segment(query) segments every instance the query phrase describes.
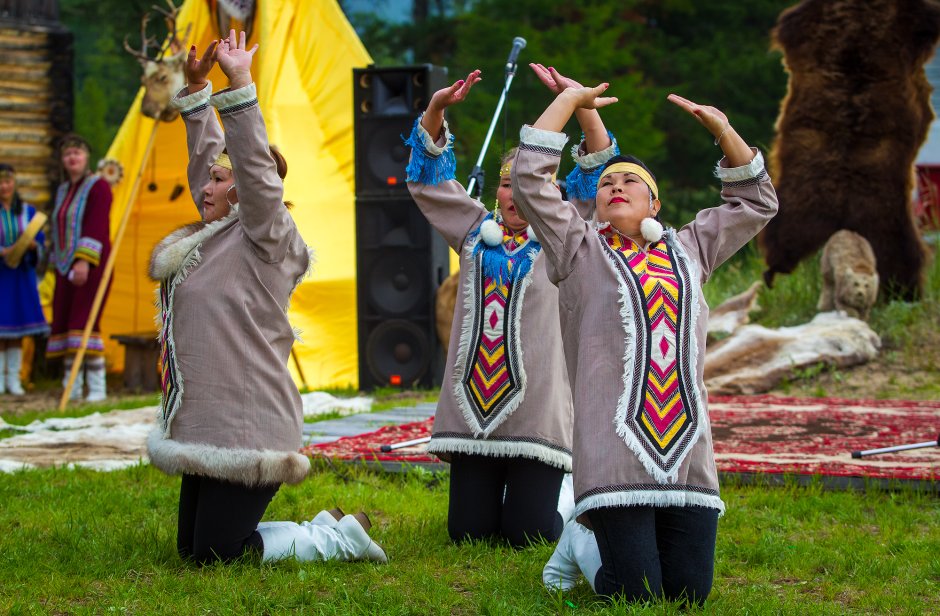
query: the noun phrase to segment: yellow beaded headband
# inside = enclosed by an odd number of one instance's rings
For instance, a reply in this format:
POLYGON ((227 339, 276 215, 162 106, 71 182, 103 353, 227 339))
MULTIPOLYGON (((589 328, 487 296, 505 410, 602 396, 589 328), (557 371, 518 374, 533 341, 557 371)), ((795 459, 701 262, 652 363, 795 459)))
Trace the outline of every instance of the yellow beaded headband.
POLYGON ((640 166, 634 163, 618 162, 604 169, 598 181, 597 187, 600 187, 602 179, 606 176, 618 172, 635 174, 641 178, 647 185, 651 191, 655 199, 658 199, 658 188, 655 181, 647 170, 640 166))
POLYGON ((12 170, 2 169, 4 170, 0 170, 0 179, 10 179, 15 178, 15 174, 12 170))
POLYGON ((222 167, 231 171, 233 169, 231 161, 228 155, 224 152, 219 154, 219 155, 213 164, 222 167))

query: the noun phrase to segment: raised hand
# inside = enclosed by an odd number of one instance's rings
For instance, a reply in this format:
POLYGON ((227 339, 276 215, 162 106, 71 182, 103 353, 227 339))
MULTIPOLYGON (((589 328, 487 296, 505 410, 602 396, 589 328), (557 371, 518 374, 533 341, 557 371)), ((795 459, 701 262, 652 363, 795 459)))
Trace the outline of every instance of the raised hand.
POLYGON ((557 70, 552 67, 547 68, 543 65, 539 63, 529 63, 530 67, 542 83, 551 91, 557 95, 564 91, 567 88, 579 88, 584 87, 580 83, 570 78, 561 75, 557 70))
POLYGON ((667 99, 686 111, 698 120, 717 140, 728 127, 729 123, 726 115, 715 107, 700 105, 676 94, 669 94, 667 99))
POLYGON ((560 96, 566 97, 574 106, 575 109, 598 109, 609 105, 618 102, 617 97, 604 97, 600 96, 609 88, 609 83, 602 83, 594 87, 569 87, 564 90, 560 96))
POLYGON ((215 57, 224 74, 228 77, 232 89, 237 89, 249 85, 252 81, 250 70, 254 53, 258 50, 258 44, 254 45, 250 50, 246 49, 246 35, 243 30, 237 39, 235 30, 231 29, 228 39, 222 39, 217 48, 215 57))
POLYGON ((697 119, 715 138, 715 144, 720 147, 726 158, 727 165, 731 167, 737 167, 746 165, 754 158, 754 154, 749 146, 736 132, 730 125, 727 116, 715 107, 700 105, 675 94, 670 94, 667 99, 683 109, 697 119))
POLYGON ((435 139, 439 138, 443 130, 444 110, 451 105, 461 102, 466 98, 473 85, 481 81, 481 71, 478 69, 471 72, 466 79, 459 80, 450 86, 434 93, 421 120, 421 126, 435 139))
POLYGON ((442 109, 465 100, 472 86, 482 80, 481 74, 481 70, 477 69, 468 74, 467 78, 463 80, 459 80, 450 86, 442 89, 434 93, 428 105, 429 109, 434 108, 442 109))
POLYGON ((206 85, 208 74, 215 63, 215 51, 218 44, 218 40, 212 40, 200 58, 197 58, 197 48, 192 44, 184 66, 184 74, 189 92, 190 94, 200 90, 206 85))

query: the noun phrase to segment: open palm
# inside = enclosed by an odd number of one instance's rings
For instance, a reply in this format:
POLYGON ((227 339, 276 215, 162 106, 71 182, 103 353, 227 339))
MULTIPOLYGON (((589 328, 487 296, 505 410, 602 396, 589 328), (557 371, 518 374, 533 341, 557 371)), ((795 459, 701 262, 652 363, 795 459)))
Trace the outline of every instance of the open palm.
POLYGON ((216 60, 222 70, 229 79, 232 86, 236 87, 247 78, 247 82, 251 83, 250 70, 254 54, 259 47, 256 43, 250 50, 246 49, 246 35, 243 30, 236 39, 235 29, 231 29, 228 39, 222 39, 216 51, 216 60))
POLYGON ((467 96, 472 86, 481 80, 481 71, 478 69, 471 72, 465 80, 459 80, 450 86, 437 91, 432 97, 430 104, 438 108, 442 109, 463 101, 467 96))

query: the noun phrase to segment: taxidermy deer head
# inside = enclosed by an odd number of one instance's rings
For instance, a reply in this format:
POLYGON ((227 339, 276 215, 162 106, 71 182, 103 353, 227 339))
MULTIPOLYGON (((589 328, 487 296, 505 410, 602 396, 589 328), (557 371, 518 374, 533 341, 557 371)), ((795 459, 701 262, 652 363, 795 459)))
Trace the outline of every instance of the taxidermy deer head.
POLYGON ((167 0, 168 10, 155 5, 152 8, 163 16, 167 27, 168 33, 165 43, 160 47, 155 38, 147 35, 146 29, 151 16, 149 12, 144 15, 141 21, 141 50, 131 48, 125 36, 124 48, 139 61, 143 70, 141 81, 145 89, 140 111, 146 116, 158 120, 168 122, 173 120, 179 115, 177 111, 169 107, 170 100, 184 85, 183 67, 186 60, 187 52, 186 44, 192 25, 188 26, 182 38, 179 38, 176 28, 176 20, 178 9, 171 0, 167 0), (152 59, 147 52, 151 46, 159 49, 152 59), (165 55, 168 50, 172 55, 165 55))

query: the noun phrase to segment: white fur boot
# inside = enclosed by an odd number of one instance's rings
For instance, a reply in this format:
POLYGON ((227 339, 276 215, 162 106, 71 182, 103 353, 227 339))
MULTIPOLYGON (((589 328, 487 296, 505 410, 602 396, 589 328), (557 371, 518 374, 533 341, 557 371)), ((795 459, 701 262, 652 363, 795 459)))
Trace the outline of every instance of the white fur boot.
POLYGON ((593 590, 597 573, 601 566, 601 561, 596 539, 594 533, 574 520, 571 520, 564 529, 553 554, 543 569, 543 584, 551 591, 559 590, 568 591, 576 585, 579 574, 583 574, 593 590))
POLYGON ((6 380, 4 376, 6 372, 6 355, 5 351, 0 353, 0 394, 6 393, 6 380))
POLYGON ((560 489, 557 510, 562 519, 564 525, 567 525, 569 521, 573 518, 575 510, 575 503, 573 485, 573 478, 571 473, 565 473, 560 489))
POLYGON ((88 402, 99 402, 105 400, 107 396, 106 391, 106 374, 104 357, 95 357, 87 359, 85 369, 85 377, 88 388, 88 394, 84 401, 88 402))
MULTIPOLYGON (((84 365, 79 370, 72 388, 69 399, 73 402, 80 401, 82 398, 84 365)), ((63 366, 64 372, 62 384, 64 389, 68 384, 74 358, 72 357, 66 357, 63 361, 63 366)))
POLYGON ((263 538, 263 561, 274 561, 292 558, 302 562, 334 560, 350 561, 355 560, 367 560, 383 563, 388 561, 386 554, 369 536, 355 517, 347 515, 333 526, 309 522, 302 524, 287 522, 270 522, 259 524, 258 531, 263 538))
POLYGON ((20 347, 8 347, 5 352, 6 360, 6 373, 5 380, 6 388, 10 394, 17 396, 21 396, 25 394, 20 381, 20 371, 21 367, 22 351, 20 347))

